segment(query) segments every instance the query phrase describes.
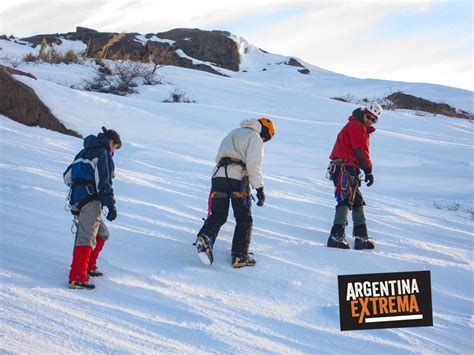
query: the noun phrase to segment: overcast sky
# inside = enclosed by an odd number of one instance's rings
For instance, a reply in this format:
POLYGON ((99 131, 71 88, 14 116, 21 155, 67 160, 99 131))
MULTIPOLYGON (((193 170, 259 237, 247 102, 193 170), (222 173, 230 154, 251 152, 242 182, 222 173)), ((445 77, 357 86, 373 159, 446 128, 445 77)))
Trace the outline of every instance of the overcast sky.
POLYGON ((473 63, 473 5, 471 0, 424 0, 420 1, 400 0, 350 1, 335 0, 289 1, 267 0, 197 0, 193 1, 171 0, 54 0, 46 1, 17 0, 0 2, 0 34, 12 34, 19 37, 42 33, 52 33, 74 31, 77 25, 89 27, 102 31, 159 32, 179 27, 226 30, 241 36, 261 48, 274 53, 296 56, 312 64, 337 72, 362 78, 374 78, 442 84, 474 90, 473 63))

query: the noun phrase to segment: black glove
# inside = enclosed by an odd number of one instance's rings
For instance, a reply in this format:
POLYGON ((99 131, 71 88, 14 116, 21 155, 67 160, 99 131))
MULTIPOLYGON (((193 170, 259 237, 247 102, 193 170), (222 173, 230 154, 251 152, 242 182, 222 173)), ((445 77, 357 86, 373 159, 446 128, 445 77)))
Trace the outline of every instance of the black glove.
POLYGON ((265 198, 264 189, 265 188, 261 187, 257 189, 257 200, 258 198, 257 206, 263 207, 262 206, 264 205, 266 197, 265 198))
POLYGON ((117 217, 117 211, 115 207, 110 207, 112 208, 108 208, 108 213, 106 217, 106 219, 110 221, 114 221, 117 217))
POLYGON ((366 182, 368 187, 370 187, 374 182, 374 177, 372 173, 367 174, 366 172, 365 177, 365 182, 366 182))

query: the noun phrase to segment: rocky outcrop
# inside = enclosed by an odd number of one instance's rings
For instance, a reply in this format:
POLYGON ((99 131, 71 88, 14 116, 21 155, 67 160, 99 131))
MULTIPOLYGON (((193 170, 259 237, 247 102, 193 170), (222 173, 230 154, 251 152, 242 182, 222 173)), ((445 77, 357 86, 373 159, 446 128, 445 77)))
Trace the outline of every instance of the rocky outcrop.
POLYGON ((21 75, 29 77, 35 80, 37 80, 37 78, 33 75, 30 73, 24 72, 13 68, 7 67, 0 65, 0 69, 4 69, 11 75, 21 75))
POLYGON ((212 63, 219 67, 234 71, 239 71, 240 57, 237 45, 230 37, 230 32, 220 31, 204 31, 197 29, 188 29, 180 28, 165 32, 157 33, 157 37, 175 41, 174 47, 181 50, 191 57, 207 62, 212 63))
POLYGON ((41 45, 43 39, 45 39, 48 45, 50 46, 53 44, 59 45, 62 44, 62 40, 59 38, 60 34, 41 34, 33 36, 24 38, 20 39, 29 43, 30 43, 35 47, 39 45, 41 45))
POLYGON ((290 58, 285 64, 296 67, 299 67, 303 69, 298 69, 298 72, 302 74, 309 74, 310 72, 310 70, 303 66, 300 62, 293 58, 290 58))
POLYGON ((41 101, 32 88, 31 88, 14 78, 13 75, 24 75, 36 80, 33 75, 8 67, 0 66, 0 113, 20 123, 30 126, 38 126, 76 137, 81 137, 78 133, 65 127, 51 112, 49 108, 41 101))
POLYGON ((236 43, 229 37, 231 33, 222 31, 205 31, 197 29, 174 29, 170 31, 159 33, 149 33, 145 36, 148 41, 144 42, 137 40, 138 33, 121 33, 99 32, 95 30, 83 27, 77 27, 75 32, 60 34, 45 34, 22 38, 22 40, 31 43, 35 46, 40 45, 44 37, 48 44, 61 44, 61 38, 72 40, 80 40, 88 46, 84 56, 93 58, 106 47, 105 59, 127 58, 138 61, 148 61, 152 53, 163 60, 158 64, 171 65, 205 71, 215 74, 223 75, 211 66, 203 63, 195 63, 190 59, 179 55, 175 52, 180 49, 188 56, 204 62, 208 62, 217 67, 234 71, 239 71, 240 57, 236 43), (153 36, 174 41, 174 43, 158 42, 153 40, 153 36))
POLYGON ((472 119, 472 115, 467 112, 461 110, 457 110, 453 107, 447 104, 443 103, 437 103, 418 97, 400 92, 395 92, 384 99, 389 103, 385 106, 390 109, 406 109, 427 112, 435 114, 438 114, 450 117, 455 117, 459 118, 472 119))
POLYGON ((310 70, 306 68, 302 69, 299 69, 298 72, 302 74, 309 74, 310 72, 310 70))
POLYGON ((224 75, 217 71, 210 66, 203 64, 194 64, 192 60, 187 58, 184 58, 178 55, 174 47, 167 43, 148 41, 146 44, 146 51, 148 55, 152 55, 155 62, 162 65, 170 65, 187 68, 200 70, 219 75, 224 75))
POLYGON ((300 67, 304 68, 304 66, 299 62, 295 59, 294 58, 290 58, 285 64, 292 66, 300 67))

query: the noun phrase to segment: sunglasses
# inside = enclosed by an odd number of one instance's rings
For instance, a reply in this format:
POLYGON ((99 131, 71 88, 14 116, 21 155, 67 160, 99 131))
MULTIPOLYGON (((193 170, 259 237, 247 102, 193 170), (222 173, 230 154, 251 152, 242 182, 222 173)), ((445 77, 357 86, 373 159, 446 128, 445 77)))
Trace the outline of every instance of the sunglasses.
POLYGON ((370 115, 368 114, 365 115, 365 116, 367 120, 368 120, 375 124, 376 122, 377 124, 377 119, 376 119, 370 115))

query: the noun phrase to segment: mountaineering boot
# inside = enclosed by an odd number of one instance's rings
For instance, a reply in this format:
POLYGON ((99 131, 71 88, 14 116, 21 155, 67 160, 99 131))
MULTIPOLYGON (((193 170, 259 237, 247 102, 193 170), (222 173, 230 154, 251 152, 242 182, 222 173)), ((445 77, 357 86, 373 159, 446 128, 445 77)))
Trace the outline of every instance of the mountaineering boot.
POLYGON ((345 236, 344 227, 345 226, 336 224, 332 227, 330 235, 327 242, 327 247, 336 248, 346 249, 350 249, 351 248, 349 243, 345 240, 345 236))
POLYGON ((205 234, 201 234, 197 236, 197 238, 195 244, 198 252, 198 256, 203 263, 207 265, 211 265, 213 261, 212 244, 209 237, 205 234))
POLYGON ((70 281, 69 284, 69 288, 72 289, 84 289, 91 290, 95 288, 95 286, 89 282, 82 282, 70 281))
POLYGON ((244 256, 237 254, 233 254, 232 257, 232 267, 235 268, 239 268, 249 266, 255 266, 256 264, 256 260, 248 255, 244 255, 244 256))
POLYGON ((100 271, 98 270, 100 269, 97 269, 93 270, 88 270, 87 272, 88 276, 93 277, 99 277, 105 275, 100 271))
POLYGON ((374 249, 375 247, 375 241, 366 237, 357 237, 356 235, 355 240, 354 248, 357 250, 370 249, 374 249))
POLYGON ((370 249, 374 249, 375 247, 375 242, 374 240, 369 238, 368 235, 367 227, 365 224, 363 225, 354 226, 353 235, 355 237, 355 241, 354 248, 357 250, 370 249))

